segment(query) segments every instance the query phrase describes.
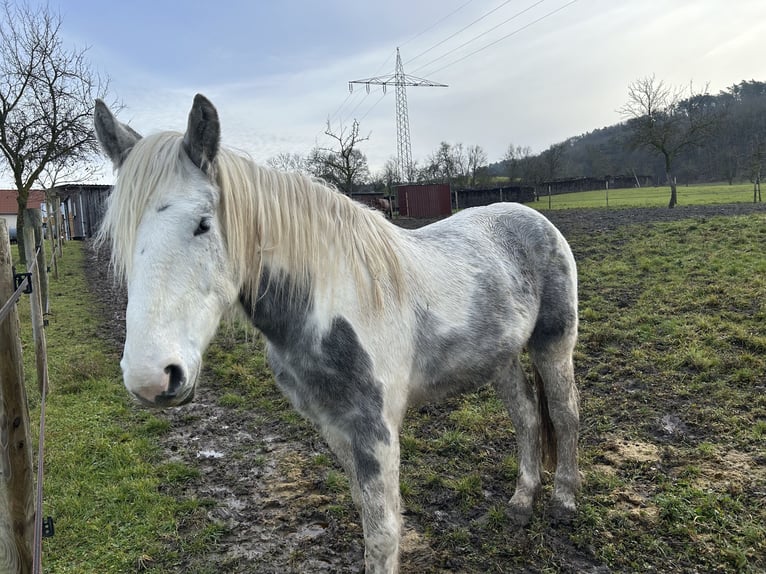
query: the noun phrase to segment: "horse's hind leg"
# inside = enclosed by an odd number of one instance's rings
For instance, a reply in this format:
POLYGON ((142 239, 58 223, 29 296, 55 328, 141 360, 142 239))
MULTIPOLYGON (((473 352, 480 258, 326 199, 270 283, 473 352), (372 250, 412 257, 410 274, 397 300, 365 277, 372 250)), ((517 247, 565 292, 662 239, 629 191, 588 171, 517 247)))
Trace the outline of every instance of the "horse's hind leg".
POLYGON ((547 400, 548 412, 556 435, 556 466, 551 513, 555 520, 569 520, 576 511, 575 496, 581 481, 577 460, 577 452, 579 429, 579 395, 575 384, 572 354, 576 336, 572 332, 557 338, 534 342, 529 349, 532 361, 542 379, 543 395, 539 400, 547 400))
POLYGON ((514 358, 505 375, 495 383, 496 391, 508 409, 514 426, 517 439, 518 459, 518 472, 515 492, 510 502, 512 520, 518 525, 522 526, 527 524, 531 516, 535 497, 541 488, 540 419, 535 394, 519 363, 518 358, 514 358))

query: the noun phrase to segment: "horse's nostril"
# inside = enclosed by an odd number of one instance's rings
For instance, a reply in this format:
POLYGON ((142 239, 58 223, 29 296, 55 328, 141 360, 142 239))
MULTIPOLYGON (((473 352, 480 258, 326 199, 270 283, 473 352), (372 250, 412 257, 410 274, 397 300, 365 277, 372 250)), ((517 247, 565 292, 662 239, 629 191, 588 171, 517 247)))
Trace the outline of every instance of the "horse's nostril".
POLYGON ((169 380, 167 389, 160 395, 169 398, 175 397, 177 393, 185 381, 185 377, 182 368, 174 363, 164 368, 165 373, 169 375, 169 380))

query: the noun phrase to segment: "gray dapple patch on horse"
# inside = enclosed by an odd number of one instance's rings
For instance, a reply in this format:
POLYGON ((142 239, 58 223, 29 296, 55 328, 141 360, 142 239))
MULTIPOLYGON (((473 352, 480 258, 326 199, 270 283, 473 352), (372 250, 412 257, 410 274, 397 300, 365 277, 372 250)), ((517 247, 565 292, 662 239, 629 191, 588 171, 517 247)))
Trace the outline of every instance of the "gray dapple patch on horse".
POLYGON ((389 443, 390 435, 382 420, 383 400, 379 382, 375 380, 369 355, 361 346, 354 330, 348 321, 341 316, 333 317, 330 329, 320 333, 308 318, 314 308, 308 297, 308 289, 294 286, 285 274, 273 274, 265 268, 255 305, 246 293, 240 293, 240 301, 256 327, 267 337, 269 363, 274 372, 279 386, 291 397, 297 397, 295 406, 304 413, 330 417, 352 438, 353 455, 359 480, 363 482, 369 481, 380 473, 380 466, 373 453, 377 442, 389 443))

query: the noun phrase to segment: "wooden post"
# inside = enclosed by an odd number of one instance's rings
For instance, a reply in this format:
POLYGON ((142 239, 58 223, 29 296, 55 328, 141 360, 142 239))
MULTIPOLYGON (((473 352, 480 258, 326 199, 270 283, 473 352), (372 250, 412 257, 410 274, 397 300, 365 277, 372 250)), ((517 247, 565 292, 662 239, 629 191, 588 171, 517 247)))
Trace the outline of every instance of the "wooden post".
POLYGON ((51 268, 54 278, 58 281, 58 271, 56 257, 56 243, 57 237, 56 233, 54 203, 53 199, 46 193, 47 230, 49 237, 52 256, 51 259, 51 268))
MULTIPOLYGON (((41 296, 40 277, 44 274, 45 268, 37 269, 32 274, 32 292, 29 297, 31 309, 32 328, 35 350, 37 381, 41 395, 46 392, 48 377, 46 345, 44 326, 44 322, 41 296)), ((28 262, 27 266, 28 270, 35 259, 35 231, 31 225, 24 225, 26 258, 28 262)), ((26 210, 27 212, 32 211, 40 210, 26 210)))
MULTIPOLYGON (((36 274, 38 278, 40 287, 39 296, 43 312, 48 313, 48 285, 47 264, 42 226, 42 215, 40 209, 28 209, 24 210, 24 229, 29 228, 33 230, 33 242, 30 246, 33 257, 36 249, 40 246, 40 250, 37 256, 37 269, 40 271, 36 274)), ((27 258, 27 268, 31 266, 31 259, 27 258)), ((31 252, 27 250, 27 254, 31 252)))
POLYGON ((57 194, 54 198, 55 229, 56 233, 56 240, 58 248, 57 257, 60 258, 63 256, 62 247, 63 225, 61 203, 60 197, 57 194))
MULTIPOLYGON (((24 377, 18 313, 15 304, 10 313, 0 324, 0 572, 16 574, 29 574, 32 569, 32 550, 35 517, 33 484, 33 465, 29 416, 24 377)), ((8 301, 14 291, 11 250, 7 226, 4 220, 0 219, 0 305, 8 301)))

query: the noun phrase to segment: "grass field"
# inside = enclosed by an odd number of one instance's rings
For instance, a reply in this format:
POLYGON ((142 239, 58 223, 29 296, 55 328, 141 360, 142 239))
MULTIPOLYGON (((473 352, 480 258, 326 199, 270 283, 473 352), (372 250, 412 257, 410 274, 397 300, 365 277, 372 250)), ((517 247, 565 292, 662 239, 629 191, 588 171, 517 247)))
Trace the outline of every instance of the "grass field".
MULTIPOLYGON (((513 429, 498 399, 488 390, 411 413, 403 430, 401 489, 407 510, 406 523, 420 533, 431 552, 428 566, 403 566, 403 572, 571 572, 579 565, 602 565, 615 572, 766 572, 766 217, 754 214, 621 227, 611 233, 570 237, 580 271, 581 333, 575 359, 582 404, 581 467, 585 478, 576 521, 571 527, 551 527, 540 504, 528 529, 513 530, 504 511, 516 476, 513 429)), ((53 318, 47 330, 52 388, 48 406, 45 513, 56 517, 57 536, 44 542, 44 569, 52 574, 91 572, 214 572, 203 557, 226 532, 222 525, 208 518, 211 500, 167 496, 168 487, 198 479, 196 467, 162 458, 160 444, 170 427, 163 417, 129 406, 118 372, 119 352, 100 339, 100 310, 84 289, 81 244, 68 244, 61 277, 51 285, 53 318), (169 566, 178 553, 189 558, 183 570, 169 566)), ((288 414, 269 377, 249 375, 243 358, 262 363, 249 347, 232 346, 230 330, 223 330, 207 355, 216 358, 207 376, 225 385, 218 405, 290 425, 304 425, 288 414)), ((336 498, 316 511, 357 522, 344 479, 322 454, 311 459, 282 462, 311 468, 311 480, 336 498)), ((32 374, 27 306, 22 299, 27 375, 32 374)), ((37 416, 35 385, 30 379, 29 388, 37 416)), ((680 202, 692 201, 681 188, 680 202)))
MULTIPOLYGON (((530 206, 540 210, 605 207, 615 208, 626 207, 667 207, 670 196, 669 186, 651 187, 591 191, 567 194, 552 195, 549 203, 549 197, 542 193, 538 202, 531 203, 530 206)), ((753 185, 750 183, 729 185, 727 184, 678 186, 677 190, 679 205, 693 205, 753 202, 753 185)))

